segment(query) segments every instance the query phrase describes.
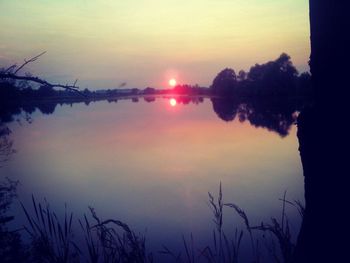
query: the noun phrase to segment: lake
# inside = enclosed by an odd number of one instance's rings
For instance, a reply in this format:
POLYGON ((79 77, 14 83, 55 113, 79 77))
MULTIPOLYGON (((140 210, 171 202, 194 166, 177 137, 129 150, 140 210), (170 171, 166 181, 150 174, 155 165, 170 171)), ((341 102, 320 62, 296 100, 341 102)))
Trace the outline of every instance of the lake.
MULTIPOLYGON (((209 98, 158 98, 125 99, 112 102, 103 101, 86 104, 82 103, 57 105, 53 112, 36 109, 27 122, 23 113, 14 117, 18 120, 6 124, 12 132, 9 136, 13 141, 13 147, 16 151, 0 168, 1 180, 5 175, 13 180, 19 180, 18 199, 30 210, 32 206, 31 196, 44 203, 45 198, 57 215, 63 213, 65 203, 69 211, 74 211, 74 218, 81 218, 85 214, 89 215, 89 206, 93 207, 102 219, 114 218, 125 222, 137 232, 145 234, 148 248, 156 253, 165 245, 175 251, 182 250, 182 235, 188 238, 191 232, 197 245, 204 246, 211 243, 212 232, 215 227, 212 212, 208 206, 208 191, 217 197, 221 181, 224 202, 236 204, 245 210, 248 215, 252 225, 258 225, 263 221, 268 223, 271 217, 280 218, 282 206, 280 199, 286 190, 288 200, 303 200, 303 178, 296 134, 295 115, 290 115, 287 122, 275 117, 284 115, 262 107, 255 107, 256 112, 245 105, 233 108, 209 98)), ((236 226, 244 228, 243 222, 231 208, 225 208, 224 221, 225 229, 232 232, 236 226)), ((288 206, 287 210, 293 233, 295 236, 299 229, 300 219, 297 210, 288 206)), ((11 211, 16 217, 14 224, 19 226, 27 221, 19 204, 15 202, 11 211)))

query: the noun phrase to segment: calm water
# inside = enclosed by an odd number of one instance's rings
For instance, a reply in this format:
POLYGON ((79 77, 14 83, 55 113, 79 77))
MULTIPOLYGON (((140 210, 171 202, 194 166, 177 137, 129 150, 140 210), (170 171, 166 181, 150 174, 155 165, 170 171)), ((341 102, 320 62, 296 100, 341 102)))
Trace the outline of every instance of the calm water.
MULTIPOLYGON (((240 122, 238 117, 228 122, 221 120, 214 111, 211 100, 207 99, 197 105, 193 103, 171 105, 170 100, 160 98, 150 103, 140 99, 138 103, 123 99, 116 103, 98 102, 89 105, 79 104, 57 106, 53 114, 46 115, 37 110, 32 115, 32 124, 24 121, 6 124, 12 131, 13 146, 17 151, 0 169, 1 177, 7 176, 21 182, 18 189, 19 199, 26 205, 31 208, 31 194, 41 201, 45 198, 57 213, 64 210, 64 203, 78 217, 89 213, 88 206, 93 206, 102 219, 115 218, 126 222, 138 232, 146 233, 150 249, 158 251, 162 244, 178 249, 182 234, 188 236, 191 231, 198 244, 205 244, 213 229, 212 215, 207 203, 209 191, 217 196, 220 181, 223 185, 224 201, 236 203, 248 213, 253 225, 280 215, 281 203, 278 199, 282 197, 285 189, 289 200, 303 200, 303 179, 295 125, 291 125, 288 137, 263 127, 254 127, 248 121, 240 122)), ((228 209, 224 220, 228 230, 241 225, 241 220, 228 209)), ((16 203, 13 208, 18 226, 24 222, 23 212, 16 203)), ((292 226, 297 230, 299 222, 296 210, 289 210, 292 226)))

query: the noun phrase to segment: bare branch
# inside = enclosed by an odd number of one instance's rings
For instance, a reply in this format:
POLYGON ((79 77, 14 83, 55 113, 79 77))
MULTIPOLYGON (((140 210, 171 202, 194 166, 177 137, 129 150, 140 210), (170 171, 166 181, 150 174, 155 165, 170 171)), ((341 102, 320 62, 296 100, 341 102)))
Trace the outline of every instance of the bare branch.
POLYGON ((69 85, 56 84, 50 83, 44 80, 37 77, 33 77, 29 75, 23 76, 18 76, 17 73, 25 66, 30 63, 34 62, 40 57, 46 53, 46 51, 43 52, 33 57, 28 60, 24 58, 24 63, 17 68, 13 73, 11 71, 15 69, 17 67, 16 64, 12 65, 6 69, 2 72, 0 72, 0 79, 5 79, 22 80, 34 82, 43 85, 51 87, 58 87, 74 91, 85 97, 87 96, 78 90, 79 88, 76 84, 78 80, 77 78, 73 84, 74 85, 69 85))
POLYGON ((8 67, 8 68, 4 70, 5 73, 9 72, 17 67, 17 65, 15 64, 8 67))
POLYGON ((37 77, 25 76, 19 76, 12 73, 0 73, 0 79, 6 79, 8 78, 16 80, 24 80, 34 82, 39 84, 48 86, 53 87, 58 87, 74 91, 85 97, 86 96, 77 89, 80 87, 76 86, 77 80, 76 80, 73 85, 71 85, 65 84, 67 85, 57 84, 50 83, 44 80, 37 77))
POLYGON ((15 70, 14 74, 16 74, 26 65, 37 60, 38 58, 46 53, 46 51, 45 51, 41 53, 36 56, 31 58, 28 60, 24 59, 24 63, 15 70))

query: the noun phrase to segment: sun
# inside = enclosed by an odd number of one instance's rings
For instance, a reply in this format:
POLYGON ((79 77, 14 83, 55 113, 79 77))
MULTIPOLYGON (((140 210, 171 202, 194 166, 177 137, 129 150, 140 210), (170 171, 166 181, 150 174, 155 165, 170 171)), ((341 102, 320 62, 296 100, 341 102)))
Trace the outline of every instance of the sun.
POLYGON ((170 86, 175 87, 177 83, 177 81, 173 78, 171 79, 170 79, 168 83, 169 83, 170 86))
POLYGON ((172 107, 176 106, 177 102, 176 99, 172 98, 171 98, 169 102, 171 106, 174 106, 172 107))

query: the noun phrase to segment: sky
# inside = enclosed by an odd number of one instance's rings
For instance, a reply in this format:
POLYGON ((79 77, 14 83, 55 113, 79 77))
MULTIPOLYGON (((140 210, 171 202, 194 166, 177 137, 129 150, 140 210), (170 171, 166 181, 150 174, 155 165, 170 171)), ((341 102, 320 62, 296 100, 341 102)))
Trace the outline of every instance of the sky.
POLYGON ((294 64, 300 72, 309 70, 308 65, 310 50, 309 37, 308 0, 123 0, 0 0, 0 67, 5 67, 14 63, 20 64, 24 58, 29 58, 47 50, 47 53, 25 70, 53 82, 70 83, 79 78, 78 85, 82 88, 97 89, 116 88, 126 81, 126 88, 144 88, 148 86, 159 88, 169 88, 168 80, 174 78, 180 83, 197 84, 208 87, 218 72, 227 67, 233 68, 237 73, 240 69, 247 70, 253 65, 275 59, 283 52, 290 55, 294 64))

